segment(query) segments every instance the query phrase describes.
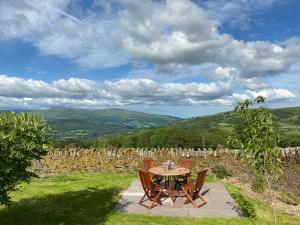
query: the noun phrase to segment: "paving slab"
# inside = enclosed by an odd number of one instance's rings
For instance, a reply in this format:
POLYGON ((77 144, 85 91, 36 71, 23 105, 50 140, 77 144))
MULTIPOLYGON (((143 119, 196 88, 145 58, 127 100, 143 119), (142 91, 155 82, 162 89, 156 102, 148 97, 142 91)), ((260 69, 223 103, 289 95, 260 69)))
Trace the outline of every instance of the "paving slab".
MULTIPOLYGON (((144 194, 141 184, 139 180, 134 180, 130 185, 127 190, 122 192, 122 198, 116 206, 114 210, 119 212, 128 213, 148 215, 152 215, 186 217, 215 217, 228 218, 241 217, 242 215, 241 209, 239 207, 234 201, 222 183, 205 183, 202 189, 202 194, 208 203, 199 208, 195 208, 192 204, 183 204, 185 200, 185 197, 177 197, 174 203, 169 197, 163 197, 162 200, 163 206, 158 205, 151 209, 148 209, 138 204, 139 201, 144 194)), ((200 203, 200 199, 197 199, 195 202, 200 203)), ((150 201, 146 201, 145 204, 150 204, 150 201)))

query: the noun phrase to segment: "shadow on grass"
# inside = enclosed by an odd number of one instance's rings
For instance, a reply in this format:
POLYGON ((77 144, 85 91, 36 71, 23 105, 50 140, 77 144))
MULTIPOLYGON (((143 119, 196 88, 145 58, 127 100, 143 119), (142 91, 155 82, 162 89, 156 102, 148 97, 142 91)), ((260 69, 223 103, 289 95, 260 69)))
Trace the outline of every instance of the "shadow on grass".
POLYGON ((236 191, 230 193, 233 198, 239 206, 239 207, 232 206, 234 207, 232 208, 238 212, 240 216, 244 216, 250 218, 251 220, 255 220, 257 216, 255 207, 253 203, 246 197, 242 194, 236 191))
POLYGON ((94 225, 104 223, 107 217, 112 211, 114 206, 117 202, 118 189, 88 189, 80 191, 68 192, 56 195, 51 195, 41 198, 35 198, 25 199, 15 203, 6 208, 0 210, 0 224, 3 225, 34 225, 58 225, 56 224, 73 225, 85 224, 94 225))

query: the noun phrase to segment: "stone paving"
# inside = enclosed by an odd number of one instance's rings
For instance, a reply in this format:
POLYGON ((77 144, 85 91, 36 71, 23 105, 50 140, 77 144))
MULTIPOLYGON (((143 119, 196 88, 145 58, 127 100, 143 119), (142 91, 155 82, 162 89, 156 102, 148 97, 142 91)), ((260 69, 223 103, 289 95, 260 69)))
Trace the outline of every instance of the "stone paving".
MULTIPOLYGON (((137 180, 132 182, 128 189, 122 193, 122 197, 120 201, 116 206, 115 211, 127 213, 137 214, 152 215, 175 216, 180 217, 219 217, 226 218, 241 217, 242 213, 240 209, 228 192, 225 188, 223 184, 219 183, 205 183, 202 189, 202 194, 208 203, 199 208, 194 208, 192 204, 183 204, 185 198, 179 196, 173 204, 170 198, 162 198, 163 206, 157 205, 153 209, 148 209, 138 204, 138 202, 144 194, 140 181, 137 180)), ((151 202, 148 201, 144 204, 148 204, 151 202)), ((198 199, 196 202, 201 200, 198 199)))

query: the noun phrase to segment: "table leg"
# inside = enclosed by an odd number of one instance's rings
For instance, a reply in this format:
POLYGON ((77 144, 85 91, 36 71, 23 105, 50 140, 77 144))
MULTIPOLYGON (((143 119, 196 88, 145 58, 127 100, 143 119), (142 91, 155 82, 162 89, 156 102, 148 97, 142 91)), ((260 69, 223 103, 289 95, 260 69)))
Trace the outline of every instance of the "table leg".
POLYGON ((171 199, 174 204, 176 198, 173 185, 173 181, 172 176, 168 176, 168 192, 169 196, 171 199))

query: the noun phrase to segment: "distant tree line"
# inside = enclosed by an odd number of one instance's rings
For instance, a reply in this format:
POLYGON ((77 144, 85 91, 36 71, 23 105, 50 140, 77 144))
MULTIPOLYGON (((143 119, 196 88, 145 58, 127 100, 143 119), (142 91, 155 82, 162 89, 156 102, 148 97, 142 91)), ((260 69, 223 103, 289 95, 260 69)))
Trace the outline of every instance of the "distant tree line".
POLYGON ((280 139, 279 146, 282 147, 299 147, 300 145, 300 131, 295 131, 291 132, 283 130, 280 133, 280 139))
MULTIPOLYGON (((119 147, 117 148, 126 147, 180 147, 203 148, 217 148, 218 145, 226 143, 226 139, 230 132, 220 129, 216 128, 206 129, 186 129, 167 127, 161 127, 159 128, 155 128, 143 130, 138 132, 130 133, 118 134, 106 136, 95 140, 81 139, 52 140, 53 146, 61 148, 70 147, 80 147, 84 148, 93 147, 119 147)), ((234 134, 232 131, 230 134, 234 134)))
POLYGON ((160 127, 162 128, 150 129, 141 131, 129 134, 115 135, 109 136, 98 140, 97 146, 102 147, 106 147, 110 146, 117 147, 180 147, 203 148, 216 148, 218 144, 226 143, 226 136, 224 131, 220 129, 186 129, 166 127, 160 127))
MULTIPOLYGON (((78 148, 101 147, 119 147, 117 148, 126 147, 175 147, 206 148, 211 148, 216 149, 219 144, 230 148, 235 146, 229 146, 225 143, 228 136, 235 136, 239 129, 210 128, 206 129, 202 128, 189 128, 167 127, 160 127, 158 128, 153 128, 131 133, 116 134, 102 137, 97 139, 67 139, 61 140, 57 139, 53 139, 52 146, 58 148, 62 148, 73 147, 78 148)), ((300 132, 288 132, 284 130, 280 130, 280 138, 279 147, 289 147, 300 146, 300 132)))

